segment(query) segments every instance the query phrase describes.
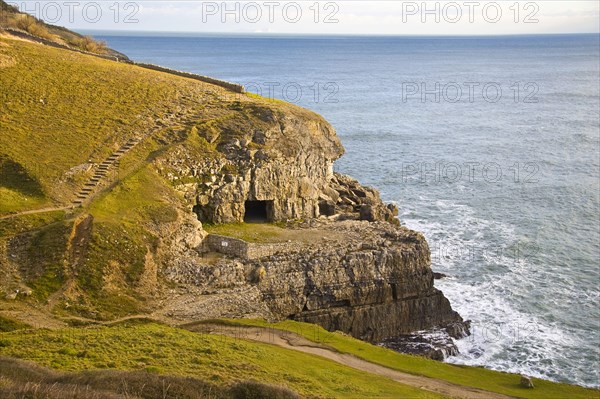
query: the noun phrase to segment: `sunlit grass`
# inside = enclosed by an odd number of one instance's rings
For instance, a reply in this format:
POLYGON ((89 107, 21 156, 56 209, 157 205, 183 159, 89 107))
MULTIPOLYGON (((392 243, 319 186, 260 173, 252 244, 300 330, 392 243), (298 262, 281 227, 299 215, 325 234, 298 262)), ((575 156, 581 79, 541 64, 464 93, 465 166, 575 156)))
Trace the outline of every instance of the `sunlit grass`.
POLYGON ((600 394, 599 390, 594 390, 572 385, 556 383, 544 380, 534 379, 535 389, 527 389, 519 386, 520 376, 507 373, 498 372, 482 368, 453 365, 415 356, 406 355, 367 343, 339 333, 331 333, 316 325, 291 321, 285 321, 278 323, 269 323, 259 320, 224 320, 226 324, 276 328, 301 335, 309 340, 324 344, 340 352, 351 354, 368 361, 400 371, 444 380, 458 384, 522 398, 538 399, 587 398, 598 398, 600 394))
POLYGON ((56 331, 39 330, 26 333, 13 332, 0 334, 0 356, 7 356, 34 361, 39 364, 59 370, 77 371, 84 370, 149 370, 153 373, 195 377, 218 384, 227 384, 241 380, 251 380, 278 385, 282 384, 304 395, 318 397, 341 398, 441 398, 442 396, 403 385, 379 376, 367 374, 322 358, 270 345, 210 334, 200 334, 156 324, 127 323, 120 326, 82 329, 68 329, 56 331))

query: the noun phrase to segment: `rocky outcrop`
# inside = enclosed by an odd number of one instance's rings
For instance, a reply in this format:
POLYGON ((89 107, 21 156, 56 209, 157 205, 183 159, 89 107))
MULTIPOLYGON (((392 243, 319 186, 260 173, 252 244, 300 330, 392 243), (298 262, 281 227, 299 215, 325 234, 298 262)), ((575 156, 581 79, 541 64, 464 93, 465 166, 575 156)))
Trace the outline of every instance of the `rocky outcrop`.
POLYGON ((318 324, 331 331, 339 330, 364 340, 376 342, 388 337, 436 326, 443 326, 462 321, 459 315, 451 309, 449 302, 433 285, 433 275, 430 268, 429 248, 423 236, 404 228, 397 228, 385 223, 374 224, 354 222, 330 226, 345 238, 310 250, 300 249, 295 253, 285 253, 257 262, 255 266, 266 268, 266 275, 259 286, 269 307, 278 318, 288 318, 318 324))
POLYGON ((425 238, 420 234, 399 226, 397 206, 383 204, 378 192, 349 177, 333 172, 333 162, 343 154, 343 149, 332 127, 317 115, 295 108, 283 110, 250 103, 233 104, 236 112, 211 121, 199 123, 190 130, 188 138, 200 144, 201 152, 182 145, 155 163, 161 174, 169 179, 181 192, 202 222, 221 223, 242 222, 251 216, 268 221, 304 220, 308 222, 289 228, 302 230, 303 242, 289 241, 267 247, 261 257, 260 244, 249 245, 217 236, 208 238, 197 250, 203 254, 196 259, 182 258, 179 253, 166 261, 165 277, 180 284, 191 284, 208 295, 197 301, 203 305, 169 311, 181 318, 194 319, 219 316, 219 308, 226 308, 228 317, 251 317, 260 315, 271 320, 294 319, 318 324, 329 330, 339 330, 368 341, 375 342, 420 330, 464 323, 442 293, 433 286, 434 276, 430 267, 430 252, 425 238), (241 300, 240 292, 246 292, 253 300, 241 300), (229 293, 231 297, 231 307, 222 304, 229 293), (218 250, 222 244, 227 250, 218 250))
POLYGON ((201 222, 220 223, 242 222, 250 217, 260 218, 272 222, 300 219, 311 219, 323 216, 332 217, 336 220, 351 219, 397 223, 398 210, 395 206, 383 204, 376 190, 362 186, 352 178, 333 172, 333 162, 343 154, 344 150, 332 127, 318 115, 295 109, 284 112, 252 104, 239 105, 241 111, 221 120, 201 123, 191 129, 190 135, 204 144, 205 153, 199 158, 182 147, 172 152, 168 158, 157 162, 163 173, 182 191, 201 222))
MULTIPOLYGON (((231 316, 245 317, 259 313, 264 315, 264 305, 268 310, 267 318, 271 320, 293 319, 318 324, 331 331, 340 330, 361 339, 373 342, 436 326, 441 328, 463 322, 462 318, 452 310, 448 300, 433 285, 433 274, 430 268, 430 255, 427 243, 422 234, 384 222, 371 223, 364 221, 322 221, 298 228, 304 236, 315 238, 307 243, 290 243, 283 251, 256 259, 221 258, 217 263, 192 266, 187 261, 185 269, 169 267, 170 279, 195 285, 220 296, 228 290, 236 290, 238 296, 240 289, 255 290, 260 293, 260 301, 236 308, 239 313, 231 316)), ((179 316, 191 319, 215 317, 202 312, 211 307, 204 304, 201 309, 191 307, 188 314, 179 311, 179 316)))
POLYGON ((343 154, 343 148, 332 127, 320 117, 302 110, 283 112, 246 103, 241 110, 230 117, 216 122, 202 123, 192 129, 191 135, 197 135, 212 155, 201 160, 190 157, 185 164, 181 163, 182 153, 174 153, 172 159, 165 162, 167 166, 179 165, 171 177, 176 179, 185 176, 197 182, 185 188, 188 201, 194 205, 194 210, 202 222, 221 223, 242 222, 250 216, 258 217, 271 222, 293 219, 307 219, 319 217, 319 194, 333 177, 333 162, 343 154), (248 209, 251 205, 258 207, 255 215, 249 215, 248 209))
POLYGON ((398 209, 396 205, 383 203, 378 192, 374 189, 362 186, 358 181, 350 177, 341 174, 335 173, 328 185, 324 189, 319 198, 320 214, 327 216, 334 217, 334 220, 346 219, 363 220, 372 222, 379 221, 385 221, 399 226, 398 213, 398 209))
POLYGON ((469 333, 469 322, 459 322, 448 325, 446 328, 433 328, 429 330, 422 331, 418 331, 408 334, 400 334, 392 337, 386 338, 379 344, 382 346, 400 352, 429 358, 435 360, 442 361, 448 357, 458 355, 459 351, 453 339, 458 339, 466 337, 469 333))

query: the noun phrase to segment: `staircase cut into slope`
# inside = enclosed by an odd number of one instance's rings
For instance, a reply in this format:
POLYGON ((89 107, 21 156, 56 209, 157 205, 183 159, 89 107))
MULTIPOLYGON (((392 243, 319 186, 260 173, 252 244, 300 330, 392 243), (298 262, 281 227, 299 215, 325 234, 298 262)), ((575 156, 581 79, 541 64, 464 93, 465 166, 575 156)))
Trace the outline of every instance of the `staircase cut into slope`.
POLYGON ((140 138, 132 138, 97 166, 93 176, 87 181, 82 189, 77 193, 75 198, 72 203, 73 207, 81 206, 94 195, 106 180, 109 174, 109 171, 118 167, 120 159, 140 142, 140 138))

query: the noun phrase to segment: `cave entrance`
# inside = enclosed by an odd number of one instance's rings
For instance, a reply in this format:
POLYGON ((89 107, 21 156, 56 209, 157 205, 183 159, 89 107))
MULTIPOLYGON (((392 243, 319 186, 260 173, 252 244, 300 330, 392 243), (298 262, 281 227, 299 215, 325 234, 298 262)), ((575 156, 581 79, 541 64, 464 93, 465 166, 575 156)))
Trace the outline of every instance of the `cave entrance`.
POLYGON ((245 208, 244 223, 265 223, 273 221, 273 201, 245 201, 245 208))

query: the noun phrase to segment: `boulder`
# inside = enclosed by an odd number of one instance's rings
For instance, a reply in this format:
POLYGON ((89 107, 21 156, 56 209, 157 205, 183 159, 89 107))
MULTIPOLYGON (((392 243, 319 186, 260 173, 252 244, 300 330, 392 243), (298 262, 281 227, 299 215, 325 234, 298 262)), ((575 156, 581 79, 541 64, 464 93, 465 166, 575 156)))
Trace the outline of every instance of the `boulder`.
POLYGON ((531 389, 535 388, 532 380, 529 376, 521 375, 520 382, 521 387, 531 389))

